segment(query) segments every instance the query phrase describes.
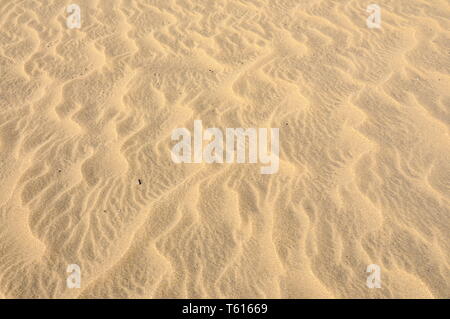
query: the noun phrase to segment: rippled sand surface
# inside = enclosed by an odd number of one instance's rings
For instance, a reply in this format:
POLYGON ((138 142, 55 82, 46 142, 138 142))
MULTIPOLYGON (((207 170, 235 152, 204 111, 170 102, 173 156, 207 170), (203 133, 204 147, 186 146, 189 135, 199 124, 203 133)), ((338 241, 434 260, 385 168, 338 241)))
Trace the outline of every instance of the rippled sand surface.
POLYGON ((0 298, 450 298, 450 3, 446 0, 376 0, 381 9, 382 29, 369 29, 366 24, 368 1, 300 0, 73 0, 0 0, 0 298), (274 175, 261 175, 257 164, 175 164, 170 157, 172 130, 192 126, 194 120, 202 120, 205 127, 234 128, 280 128, 280 170, 274 175), (81 29, 68 29, 66 7, 75 2, 81 9, 81 29), (366 268, 372 263, 381 266, 381 288, 368 289, 366 268), (81 288, 70 288, 66 284, 68 264, 78 264, 81 269, 81 288))

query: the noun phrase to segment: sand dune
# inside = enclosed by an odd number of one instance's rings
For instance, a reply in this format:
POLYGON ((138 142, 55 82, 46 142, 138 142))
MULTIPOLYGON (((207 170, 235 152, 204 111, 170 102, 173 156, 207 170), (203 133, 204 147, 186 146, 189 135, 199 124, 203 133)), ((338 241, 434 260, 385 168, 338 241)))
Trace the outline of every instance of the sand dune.
POLYGON ((376 0, 381 10, 381 28, 368 28, 366 6, 372 3, 358 0, 218 0, 0 0, 0 297, 7 298, 450 298, 450 273, 450 3, 446 0, 376 0), (175 128, 192 128, 196 119, 209 128, 280 128, 279 170, 276 174, 260 175, 258 163, 208 163, 175 164, 171 159, 172 133, 175 128), (372 263, 381 267, 381 288, 368 288, 366 267, 372 263), (76 263, 81 268, 81 288, 67 287, 67 266, 76 263), (80 7, 81 27, 69 29, 67 7, 73 3, 80 7))

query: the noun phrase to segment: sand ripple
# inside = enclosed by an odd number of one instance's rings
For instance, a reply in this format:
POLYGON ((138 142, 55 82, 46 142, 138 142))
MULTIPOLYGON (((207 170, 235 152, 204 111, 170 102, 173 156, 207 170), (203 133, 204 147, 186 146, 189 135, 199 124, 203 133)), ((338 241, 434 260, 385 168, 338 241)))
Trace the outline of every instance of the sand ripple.
POLYGON ((18 1, 0 0, 0 295, 9 298, 110 298, 114 297, 159 298, 191 297, 227 298, 402 298, 407 297, 450 298, 450 134, 450 6, 447 0, 376 0, 382 9, 382 30, 366 28, 366 3, 361 1, 228 0, 220 1, 130 0, 18 1), (273 175, 259 175, 259 165, 176 165, 170 160, 171 130, 191 125, 198 118, 208 127, 280 127, 280 171, 273 175), (82 9, 82 29, 67 29, 65 7, 75 1, 82 9), (382 268, 382 289, 366 288, 366 266, 377 263, 382 268), (67 264, 79 264, 82 270, 82 288, 66 288, 67 264))

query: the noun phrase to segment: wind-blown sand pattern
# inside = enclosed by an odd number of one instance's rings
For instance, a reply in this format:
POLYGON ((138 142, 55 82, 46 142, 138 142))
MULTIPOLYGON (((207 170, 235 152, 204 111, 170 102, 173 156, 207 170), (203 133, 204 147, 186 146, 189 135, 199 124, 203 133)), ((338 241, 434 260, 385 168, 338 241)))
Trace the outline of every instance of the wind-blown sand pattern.
POLYGON ((382 29, 369 29, 366 24, 368 1, 352 0, 121 0, 0 0, 0 298, 450 298, 450 5, 448 0, 376 0, 382 11, 382 29), (175 164, 170 157, 172 130, 189 126, 199 118, 206 127, 280 127, 280 168, 277 174, 261 175, 257 164, 175 164), (68 29, 66 7, 73 2, 81 7, 82 29, 68 29), (368 289, 366 267, 372 263, 381 266, 381 289, 368 289), (81 266, 81 288, 69 289, 66 284, 68 264, 81 266))

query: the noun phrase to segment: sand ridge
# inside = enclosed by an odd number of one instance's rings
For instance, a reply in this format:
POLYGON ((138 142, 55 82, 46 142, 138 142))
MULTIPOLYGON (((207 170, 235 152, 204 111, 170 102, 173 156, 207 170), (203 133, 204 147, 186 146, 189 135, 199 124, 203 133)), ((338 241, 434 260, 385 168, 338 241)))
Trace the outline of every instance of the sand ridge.
POLYGON ((382 29, 368 29, 366 6, 372 2, 359 1, 233 0, 214 1, 200 0, 0 0, 0 296, 6 298, 450 298, 450 136, 450 3, 446 0, 375 0, 382 10, 382 29), (182 127, 192 128, 195 119, 203 121, 205 127, 230 128, 280 128, 280 162, 277 174, 261 175, 257 164, 175 164, 170 157, 172 130, 182 127), (366 267, 372 263, 382 267, 382 289, 368 289, 366 267), (81 288, 72 290, 66 286, 68 264, 79 264, 82 272, 81 288), (81 29, 68 29, 66 7, 75 2, 81 9, 81 29))

